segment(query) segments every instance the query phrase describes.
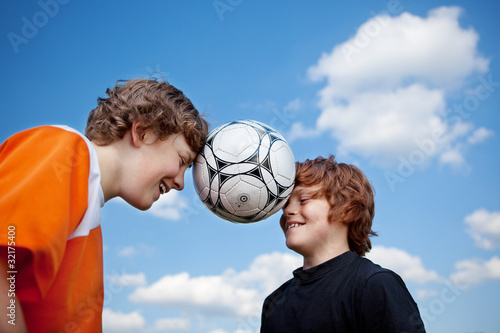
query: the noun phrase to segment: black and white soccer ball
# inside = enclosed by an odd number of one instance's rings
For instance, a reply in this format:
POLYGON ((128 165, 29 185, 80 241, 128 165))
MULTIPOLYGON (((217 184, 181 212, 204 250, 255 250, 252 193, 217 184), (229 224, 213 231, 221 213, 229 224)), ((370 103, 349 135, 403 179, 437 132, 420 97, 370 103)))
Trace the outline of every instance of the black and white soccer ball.
POLYGON ((272 128, 262 123, 251 120, 239 120, 224 124, 211 131, 203 148, 196 158, 193 169, 194 182, 198 195, 207 208, 221 218, 236 223, 251 223, 263 220, 278 212, 284 205, 290 196, 294 186, 295 172, 295 160, 291 149, 282 135, 272 128))

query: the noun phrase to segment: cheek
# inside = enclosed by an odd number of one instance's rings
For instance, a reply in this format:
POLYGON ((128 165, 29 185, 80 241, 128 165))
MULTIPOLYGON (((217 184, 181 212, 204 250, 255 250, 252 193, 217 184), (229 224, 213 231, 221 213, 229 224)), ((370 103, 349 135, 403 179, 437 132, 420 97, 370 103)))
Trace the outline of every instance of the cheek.
POLYGON ((129 200, 134 202, 133 206, 139 209, 144 210, 144 204, 150 204, 152 199, 156 196, 156 191, 159 191, 157 177, 152 177, 150 173, 145 171, 142 173, 140 173, 128 178, 128 182, 124 190, 129 200), (140 205, 142 207, 136 207, 136 205, 140 205))
POLYGON ((179 174, 181 170, 179 164, 176 162, 171 161, 167 161, 163 166, 163 171, 167 177, 168 176, 169 178, 173 178, 179 174))
POLYGON ((280 219, 280 226, 284 233, 285 231, 286 233, 285 227, 286 219, 284 215, 282 215, 280 219))
POLYGON ((326 202, 323 202, 321 206, 322 207, 318 207, 318 212, 321 212, 322 218, 327 220, 327 221, 331 220, 329 218, 331 210, 331 209, 330 205, 326 202))
POLYGON ((304 217, 310 221, 311 222, 313 222, 328 223, 329 219, 329 211, 326 207, 322 206, 318 206, 312 207, 313 206, 309 207, 305 210, 303 212, 304 217))
POLYGON ((148 170, 144 170, 143 173, 140 173, 136 175, 133 179, 130 179, 130 184, 129 189, 130 187, 133 191, 135 189, 137 192, 139 189, 150 188, 153 182, 153 177, 151 177, 151 173, 148 172, 148 170))

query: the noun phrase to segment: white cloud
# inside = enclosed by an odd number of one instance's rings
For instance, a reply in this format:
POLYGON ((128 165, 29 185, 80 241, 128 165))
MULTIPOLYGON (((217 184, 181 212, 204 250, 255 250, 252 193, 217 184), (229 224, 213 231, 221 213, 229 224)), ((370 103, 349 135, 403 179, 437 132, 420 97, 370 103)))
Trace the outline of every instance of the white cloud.
MULTIPOLYGON (((446 97, 448 93, 462 87, 469 76, 474 73, 485 73, 488 69, 488 60, 478 55, 476 48, 480 36, 471 28, 465 29, 460 27, 458 19, 462 9, 455 7, 442 7, 431 11, 426 19, 407 13, 392 18, 383 15, 372 18, 359 27, 355 36, 343 43, 335 46, 331 53, 323 54, 317 63, 308 70, 309 77, 314 81, 326 80, 326 85, 319 93, 321 114, 317 120, 315 131, 307 131, 296 136, 313 136, 322 131, 328 131, 339 143, 339 153, 345 154, 352 153, 359 154, 385 166, 397 163, 399 156, 406 155, 417 148, 416 141, 432 139, 436 130, 442 131, 439 142, 435 139, 433 151, 426 156, 427 160, 444 152, 440 162, 452 164, 456 163, 463 164, 463 150, 456 147, 457 143, 472 127, 461 120, 452 124, 445 120, 447 113, 446 97)), ((476 142, 486 134, 482 129, 472 137, 476 142)), ((297 121, 293 132, 304 129, 297 121)))
POLYGON ((366 26, 379 24, 383 19, 379 17, 374 17, 361 26, 354 37, 342 44, 336 46, 330 54, 323 54, 317 65, 309 69, 309 77, 316 81, 326 78, 329 84, 322 92, 322 98, 334 93, 336 97, 349 97, 363 91, 378 91, 391 89, 396 86, 400 86, 409 80, 428 83, 433 86, 446 87, 455 87, 474 71, 485 72, 488 68, 488 60, 478 56, 476 48, 480 36, 472 29, 462 29, 459 25, 458 18, 462 10, 456 7, 442 7, 429 12, 428 18, 423 18, 407 13, 394 17, 376 34, 369 35, 370 42, 363 45, 355 42, 362 39, 366 26), (349 61, 342 49, 350 45, 355 46, 360 52, 349 61))
POLYGON ((102 319, 103 331, 112 332, 136 332, 140 331, 144 328, 145 324, 145 320, 139 312, 135 311, 127 314, 119 312, 114 312, 108 308, 103 309, 102 319))
MULTIPOLYGON (((160 196, 158 200, 154 202, 150 209, 144 212, 146 214, 151 214, 155 216, 169 220, 179 220, 196 212, 196 210, 202 207, 202 205, 197 196, 192 196, 191 201, 185 196, 178 191, 172 190, 167 193, 160 196)), ((112 202, 122 205, 130 206, 125 200, 120 197, 114 197, 112 202)))
POLYGON ((391 247, 378 246, 374 246, 371 251, 367 253, 366 257, 385 268, 391 269, 392 270, 401 276, 404 281, 412 282, 422 284, 429 282, 443 282, 443 279, 435 271, 426 269, 423 264, 421 259, 417 256, 412 255, 403 250, 391 247))
POLYGON ((292 124, 292 125, 286 136, 287 141, 291 143, 292 142, 298 139, 308 137, 313 137, 317 136, 321 134, 321 130, 319 130, 315 128, 309 129, 303 126, 302 122, 296 122, 292 124))
POLYGON ((170 220, 178 220, 182 218, 182 211, 189 207, 187 198, 185 198, 177 191, 173 190, 161 196, 152 206, 147 212, 152 214, 152 215, 170 220))
POLYGON ((229 269, 224 274, 225 278, 231 283, 236 285, 255 286, 259 288, 266 295, 273 291, 283 283, 292 277, 291 272, 302 265, 303 259, 298 255, 286 253, 272 252, 274 253, 260 255, 254 259, 248 270, 237 273, 233 270, 229 269))
POLYGON ((430 289, 420 289, 416 290, 416 298, 421 300, 424 299, 433 297, 437 297, 439 295, 438 291, 430 289))
POLYGON ((223 274, 216 276, 206 276, 192 277, 189 273, 185 272, 174 275, 166 275, 151 285, 137 288, 129 297, 133 302, 152 303, 189 311, 196 311, 210 315, 215 314, 236 317, 242 317, 260 313, 264 298, 282 283, 291 277, 292 270, 300 266, 302 262, 299 256, 289 254, 273 253, 259 256, 253 261, 248 270, 237 272, 231 269, 226 270, 223 274))
POLYGON ((132 274, 125 274, 125 273, 121 275, 108 275, 106 278, 112 282, 115 286, 142 286, 147 284, 146 279, 146 277, 144 273, 132 274))
POLYGON ((119 256, 127 257, 131 257, 137 254, 137 252, 135 248, 131 246, 129 246, 120 250, 118 253, 119 256))
POLYGON ((183 318, 163 318, 155 321, 154 330, 157 331, 186 331, 190 329, 191 327, 191 323, 189 319, 183 318))
POLYGON ((137 255, 150 257, 154 254, 155 250, 154 248, 146 244, 138 244, 135 246, 127 246, 120 249, 117 253, 118 256, 131 258, 137 256, 137 255))
POLYGON ((462 151, 459 146, 454 148, 445 150, 441 153, 439 157, 439 162, 442 164, 448 164, 454 166, 462 166, 466 163, 462 151))
POLYGON ((385 159, 389 156, 396 156, 415 148, 414 140, 431 137, 433 128, 447 128, 446 124, 437 116, 444 111, 444 98, 442 92, 435 90, 430 90, 419 83, 405 88, 399 88, 394 91, 382 93, 378 92, 368 92, 351 97, 349 104, 342 104, 333 103, 324 107, 321 115, 317 121, 317 127, 322 130, 330 130, 333 136, 339 140, 340 144, 339 149, 345 153, 352 151, 369 158, 375 152, 385 159))
POLYGON ((468 142, 471 144, 475 144, 483 142, 485 140, 490 137, 494 135, 494 132, 483 127, 481 127, 474 131, 471 136, 468 137, 468 142))
POLYGON ((500 258, 497 256, 493 256, 488 262, 481 259, 470 259, 461 261, 455 264, 456 272, 451 275, 450 279, 452 283, 464 289, 476 284, 490 280, 496 280, 500 279, 500 258))
POLYGON ((259 300, 259 295, 256 289, 237 286, 226 283, 223 276, 210 276, 192 277, 186 272, 173 275, 167 275, 148 287, 139 287, 130 297, 131 300, 137 302, 145 302, 186 309, 195 308, 204 313, 213 314, 226 314, 236 316, 242 316, 246 314, 249 308, 253 308, 254 304, 259 300))
POLYGON ((490 212, 485 209, 480 209, 465 217, 465 222, 469 227, 467 231, 475 241, 476 246, 487 250, 491 250, 499 246, 500 246, 500 212, 490 212))

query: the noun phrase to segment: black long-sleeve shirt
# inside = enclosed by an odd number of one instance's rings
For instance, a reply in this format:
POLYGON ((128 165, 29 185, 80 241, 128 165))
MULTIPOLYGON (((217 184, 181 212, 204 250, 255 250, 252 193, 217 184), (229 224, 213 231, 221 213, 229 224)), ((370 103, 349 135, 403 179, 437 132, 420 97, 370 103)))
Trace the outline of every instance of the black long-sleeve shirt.
POLYGON ((304 333, 322 333, 329 332, 350 333, 374 332, 387 333, 424 333, 425 331, 417 306, 401 278, 395 273, 379 266, 353 252, 347 252, 322 264, 306 270, 299 268, 293 272, 294 276, 266 298, 263 307, 261 333, 274 333, 278 332, 291 333, 297 332, 304 333))

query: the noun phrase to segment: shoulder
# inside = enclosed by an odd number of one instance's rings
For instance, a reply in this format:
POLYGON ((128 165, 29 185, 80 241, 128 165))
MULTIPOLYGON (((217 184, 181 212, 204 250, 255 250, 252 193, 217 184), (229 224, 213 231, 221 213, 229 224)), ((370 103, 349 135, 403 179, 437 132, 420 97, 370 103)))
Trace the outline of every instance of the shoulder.
POLYGON ((4 154, 16 151, 25 151, 33 153, 36 155, 45 154, 47 150, 53 153, 61 149, 66 151, 77 149, 81 146, 83 150, 91 149, 91 143, 83 134, 72 128, 65 126, 39 126, 22 131, 14 134, 5 140, 2 144, 0 151, 4 154))
POLYGON ((365 257, 360 257, 361 266, 360 266, 365 275, 367 279, 374 282, 376 281, 399 280, 403 281, 398 274, 391 270, 383 267, 373 262, 369 259, 365 257))
POLYGON ((363 287, 366 288, 368 287, 371 288, 378 286, 383 286, 389 284, 396 284, 407 289, 403 281, 399 275, 390 269, 384 268, 379 265, 374 263, 370 260, 364 257, 360 257, 358 261, 358 276, 363 282, 363 287))
POLYGON ((382 272, 387 272, 391 271, 385 268, 384 268, 368 259, 369 258, 359 256, 356 261, 357 265, 358 265, 360 270, 364 273, 371 276, 371 275, 382 272))
POLYGON ((44 135, 48 137, 57 136, 62 136, 75 137, 75 135, 80 137, 84 137, 82 133, 75 129, 65 125, 42 125, 44 126, 39 126, 23 130, 12 135, 8 140, 15 138, 24 138, 36 135, 44 135))
POLYGON ((286 297, 287 288, 293 283, 293 278, 284 283, 267 297, 264 301, 262 309, 262 323, 267 318, 271 316, 275 313, 276 309, 281 307, 286 297))
POLYGON ((0 151, 4 153, 8 153, 16 151, 32 153, 32 158, 36 157, 40 155, 44 156, 49 151, 51 156, 56 155, 60 152, 82 155, 80 154, 89 155, 85 153, 93 149, 91 142, 80 132, 68 126, 58 125, 50 126, 48 125, 31 128, 17 133, 5 140, 0 151))
POLYGON ((384 268, 368 259, 364 257, 359 257, 354 261, 352 266, 355 271, 354 276, 353 283, 355 283, 356 297, 359 301, 371 303, 383 302, 384 299, 396 297, 413 299, 412 298, 404 282, 400 276, 390 269, 384 268))
POLYGON ((396 274, 388 269, 384 268, 368 259, 355 254, 356 256, 350 265, 349 269, 353 270, 354 277, 357 282, 363 286, 365 284, 369 281, 373 279, 378 280, 379 277, 384 278, 389 275, 396 274))
POLYGON ((79 132, 68 127, 60 126, 41 126, 19 132, 8 138, 0 147, 0 164, 2 173, 7 176, 0 179, 4 182, 13 181, 20 178, 24 179, 26 184, 37 184, 37 189, 40 189, 42 183, 48 188, 54 189, 69 181, 74 181, 74 177, 82 178, 82 186, 85 186, 89 173, 92 144, 79 132))
POLYGON ((363 264, 365 268, 364 283, 357 296, 360 307, 360 317, 367 327, 379 327, 381 331, 387 332, 392 331, 390 327, 399 329, 399 331, 414 332, 425 332, 420 316, 417 304, 414 300, 401 277, 393 271, 381 267, 366 259, 364 260, 368 261, 363 264))
POLYGON ((369 304, 373 306, 384 303, 407 303, 414 307, 415 303, 402 278, 396 273, 391 270, 382 267, 365 258, 361 258, 363 261, 361 265, 360 272, 362 272, 362 284, 361 284, 358 296, 364 304, 369 304))

